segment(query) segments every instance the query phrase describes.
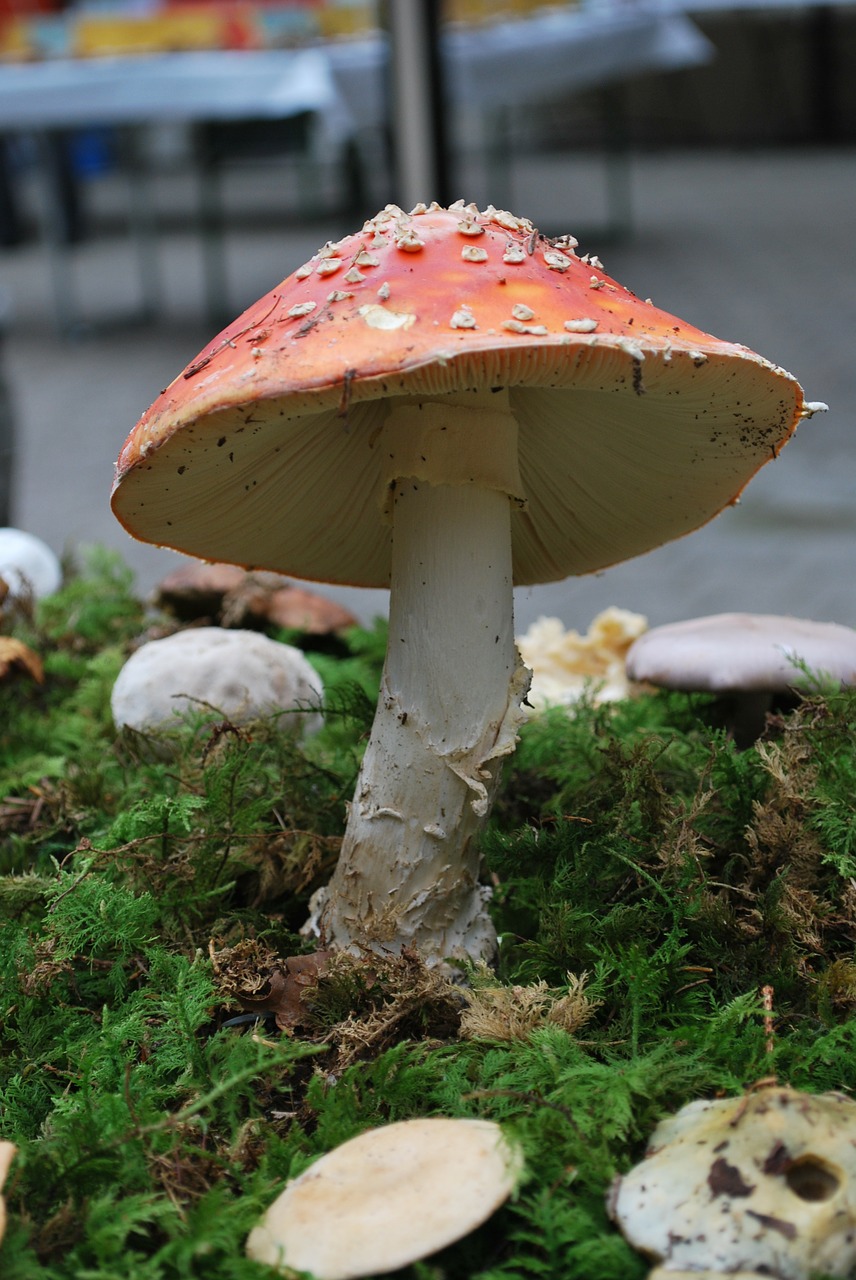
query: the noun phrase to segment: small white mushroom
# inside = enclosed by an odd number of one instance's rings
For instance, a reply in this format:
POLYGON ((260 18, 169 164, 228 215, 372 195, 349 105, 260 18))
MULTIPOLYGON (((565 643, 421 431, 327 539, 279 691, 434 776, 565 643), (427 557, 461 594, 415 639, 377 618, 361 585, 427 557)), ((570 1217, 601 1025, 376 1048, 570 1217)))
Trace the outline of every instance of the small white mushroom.
POLYGON ((308 1271, 319 1280, 343 1280, 391 1272, 432 1254, 468 1234, 488 1218, 513 1190, 521 1171, 521 1155, 507 1143, 498 1124, 480 1120, 429 1118, 404 1121, 367 1131, 320 1158, 295 1180, 289 1182, 247 1239, 247 1256, 288 1273, 308 1271))
POLYGON ((320 715, 306 712, 317 707, 323 695, 323 682, 299 650, 252 631, 204 627, 193 628, 144 644, 126 661, 113 687, 110 706, 117 729, 126 726, 141 732, 156 733, 178 728, 188 712, 213 709, 237 724, 274 716, 278 729, 311 731, 320 727, 320 715))
POLYGON ((62 572, 60 562, 52 550, 42 541, 33 535, 13 527, 2 527, 0 531, 0 576, 6 583, 12 596, 33 595, 36 599, 49 595, 58 590, 62 582, 62 572))
POLYGON ((656 1127, 645 1159, 613 1186, 608 1208, 631 1244, 660 1263, 651 1276, 668 1280, 684 1275, 773 1276, 781 1280, 807 1280, 814 1275, 850 1277, 856 1264, 856 1102, 841 1094, 808 1095, 785 1087, 769 1086, 739 1098, 694 1101, 656 1127))
MULTIPOLYGON (((4 1184, 17 1149, 13 1143, 6 1141, 0 1141, 0 1189, 4 1184)), ((4 1198, 0 1194, 0 1241, 4 1235, 6 1222, 6 1211, 4 1198)))

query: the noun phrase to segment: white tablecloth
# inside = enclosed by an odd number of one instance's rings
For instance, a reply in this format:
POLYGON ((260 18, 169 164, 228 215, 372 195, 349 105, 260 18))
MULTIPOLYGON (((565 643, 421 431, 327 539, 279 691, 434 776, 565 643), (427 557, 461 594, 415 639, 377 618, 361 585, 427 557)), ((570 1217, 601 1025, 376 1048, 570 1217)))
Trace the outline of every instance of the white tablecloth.
MULTIPOLYGON (((338 138, 357 128, 380 125, 384 117, 385 39, 378 37, 336 42, 301 51, 240 51, 171 53, 141 56, 70 59, 0 66, 0 131, 100 125, 142 125, 170 121, 237 120, 257 117, 282 118, 306 111, 316 112, 331 137, 338 138)), ((657 8, 629 3, 553 13, 471 29, 450 29, 443 33, 442 48, 450 105, 517 106, 653 70, 695 65, 712 57, 712 46, 684 14, 660 12, 657 8)))

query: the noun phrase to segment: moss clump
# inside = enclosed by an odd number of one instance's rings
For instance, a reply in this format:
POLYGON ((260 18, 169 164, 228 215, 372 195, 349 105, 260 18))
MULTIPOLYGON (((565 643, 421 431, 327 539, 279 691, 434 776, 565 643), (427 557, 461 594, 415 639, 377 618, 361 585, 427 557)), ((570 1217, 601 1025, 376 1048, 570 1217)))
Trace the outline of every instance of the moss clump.
POLYGON ((603 1196, 614 1174, 635 1162, 658 1119, 696 1095, 738 1091, 770 1073, 809 1091, 856 1088, 856 695, 814 690, 788 715, 770 719, 763 739, 743 752, 709 723, 706 700, 669 694, 540 716, 525 727, 484 844, 501 947, 498 974, 470 973, 464 989, 426 970, 415 955, 359 959, 313 955, 299 932, 311 893, 330 874, 370 720, 383 652, 383 629, 351 634, 345 655, 310 654, 327 684, 327 727, 303 746, 260 724, 241 728, 208 715, 189 722, 177 753, 165 762, 140 735, 116 735, 109 716, 109 688, 130 645, 161 620, 145 614, 123 566, 99 553, 55 598, 3 619, 3 631, 28 645, 44 661, 45 683, 12 672, 0 687, 0 1134, 20 1147, 6 1191, 11 1221, 0 1254, 4 1280, 243 1278, 270 1274, 242 1256, 245 1236, 281 1184, 319 1154, 370 1126, 416 1115, 484 1116, 505 1123, 524 1147, 528 1172, 518 1194, 483 1230, 406 1273, 410 1280, 558 1276, 573 1280, 633 1280, 647 1269, 607 1220, 603 1196))

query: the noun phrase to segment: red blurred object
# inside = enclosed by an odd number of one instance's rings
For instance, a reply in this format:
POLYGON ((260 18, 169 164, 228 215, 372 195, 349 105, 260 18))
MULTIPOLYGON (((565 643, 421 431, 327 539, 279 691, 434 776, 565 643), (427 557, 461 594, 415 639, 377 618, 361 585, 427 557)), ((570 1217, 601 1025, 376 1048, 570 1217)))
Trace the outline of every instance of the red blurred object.
POLYGON ((0 21, 10 18, 17 18, 57 12, 65 6, 55 0, 0 0, 0 21))

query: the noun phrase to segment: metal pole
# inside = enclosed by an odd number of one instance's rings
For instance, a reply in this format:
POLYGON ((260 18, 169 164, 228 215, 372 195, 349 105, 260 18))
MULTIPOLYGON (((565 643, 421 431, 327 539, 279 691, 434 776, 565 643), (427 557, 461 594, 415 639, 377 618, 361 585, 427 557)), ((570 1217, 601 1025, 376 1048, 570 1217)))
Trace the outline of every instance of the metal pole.
POLYGON ((389 76, 389 131, 395 187, 394 198, 406 210, 421 201, 449 203, 449 188, 447 166, 448 153, 442 83, 441 53, 439 44, 440 0, 388 0, 386 8, 390 47, 389 76))

